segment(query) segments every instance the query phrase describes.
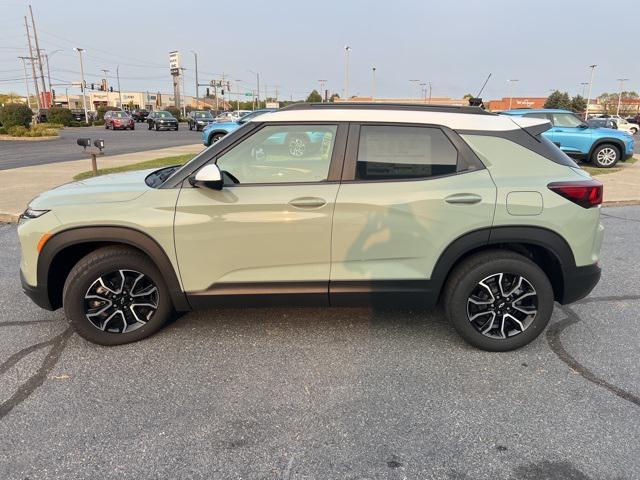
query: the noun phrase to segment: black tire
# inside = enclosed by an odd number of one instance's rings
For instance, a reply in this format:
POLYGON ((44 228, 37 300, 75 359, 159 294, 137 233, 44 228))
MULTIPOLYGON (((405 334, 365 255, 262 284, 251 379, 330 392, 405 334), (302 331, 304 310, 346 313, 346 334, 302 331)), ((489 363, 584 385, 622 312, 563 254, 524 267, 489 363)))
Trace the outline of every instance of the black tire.
POLYGON ((610 144, 601 144, 596 147, 592 153, 590 161, 595 166, 602 168, 611 168, 617 164, 621 157, 620 150, 616 145, 610 144))
POLYGON ((155 124, 155 131, 159 131, 159 127, 158 124, 155 124))
POLYGON ((636 135, 638 132, 638 130, 637 129, 632 127, 630 130, 630 132, 632 135, 636 135))
POLYGON ((152 128, 152 127, 151 123, 148 123, 148 130, 151 130, 152 128))
POLYGON ((177 125, 174 130, 177 131, 178 131, 179 127, 177 125))
POLYGON ((209 145, 215 143, 225 136, 225 134, 220 132, 219 132, 210 136, 209 145))
MULTIPOLYGON (((161 274, 153 262, 143 254, 130 248, 121 246, 112 246, 98 249, 90 253, 79 261, 72 269, 65 282, 63 293, 63 306, 67 318, 78 334, 87 340, 102 345, 118 345, 137 341, 149 336, 158 331, 173 314, 173 307, 167 287, 161 274), (119 270, 130 271, 144 274, 146 279, 150 279, 157 288, 157 308, 148 321, 140 326, 135 324, 138 328, 122 333, 114 333, 102 330, 91 322, 86 315, 85 307, 87 291, 102 277, 119 270)), ((124 303, 120 308, 124 310, 128 307, 124 303)), ((116 300, 112 300, 112 305, 116 305, 116 300)), ((118 323, 114 323, 117 329, 118 323)))
MULTIPOLYGON (((473 255, 465 260, 452 271, 445 285, 444 304, 446 314, 450 322, 465 341, 480 349, 490 351, 510 351, 528 344, 540 335, 550 320, 554 303, 553 289, 547 276, 539 267, 525 256, 506 250, 492 250, 473 255), (527 288, 532 287, 536 296, 529 295, 527 302, 535 302, 535 306, 529 306, 529 312, 537 311, 532 317, 525 315, 526 319, 522 317, 523 313, 511 310, 517 302, 501 301, 499 291, 491 293, 495 307, 487 305, 486 309, 498 312, 495 316, 481 316, 473 322, 468 305, 472 305, 471 296, 480 289, 480 282, 491 282, 490 278, 495 278, 502 272, 505 279, 521 276, 526 282, 527 288), (511 315, 519 316, 524 326, 524 331, 511 320, 511 315), (491 329, 482 334, 488 324, 491 329), (483 323, 482 328, 477 327, 479 323, 483 323), (505 335, 505 328, 509 328, 505 335)), ((512 298, 523 295, 520 290, 516 290, 512 298)), ((520 302, 520 308, 528 308, 520 302)))
POLYGON ((193 130, 193 127, 191 123, 188 123, 188 127, 190 131, 193 130))
POLYGON ((106 129, 110 128, 107 126, 109 125, 105 123, 105 129, 106 129))

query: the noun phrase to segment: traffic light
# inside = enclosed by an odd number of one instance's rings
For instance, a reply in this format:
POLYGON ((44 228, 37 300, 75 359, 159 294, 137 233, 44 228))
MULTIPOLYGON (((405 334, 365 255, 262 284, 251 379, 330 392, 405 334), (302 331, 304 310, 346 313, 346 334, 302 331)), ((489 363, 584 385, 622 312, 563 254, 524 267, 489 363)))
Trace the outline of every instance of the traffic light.
POLYGON ((91 83, 91 90, 94 90, 95 88, 95 84, 93 83, 91 83))
POLYGON ((55 99, 56 93, 54 89, 52 89, 51 92, 53 98, 55 99))
POLYGON ((206 88, 206 97, 209 98, 210 96, 210 89, 208 88, 206 88))
POLYGON ((109 92, 113 92, 113 87, 109 87, 109 92))
POLYGON ((223 88, 221 91, 221 96, 224 96, 225 94, 225 92, 223 88))

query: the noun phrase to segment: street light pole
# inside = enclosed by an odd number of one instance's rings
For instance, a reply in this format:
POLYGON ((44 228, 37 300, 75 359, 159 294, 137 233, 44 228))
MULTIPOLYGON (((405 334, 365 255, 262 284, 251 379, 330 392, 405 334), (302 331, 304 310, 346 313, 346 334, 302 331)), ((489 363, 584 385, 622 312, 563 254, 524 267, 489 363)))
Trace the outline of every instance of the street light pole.
POLYGON ((192 50, 190 51, 194 54, 195 66, 195 82, 196 104, 196 108, 199 108, 199 89, 198 68, 198 56, 196 52, 192 50))
POLYGON ((86 84, 84 74, 83 62, 82 53, 85 49, 77 47, 75 49, 79 54, 81 74, 81 88, 83 100, 83 105, 85 116, 85 124, 89 124, 86 96, 85 92, 86 88, 86 84))
POLYGON ((376 68, 374 65, 372 68, 372 92, 371 97, 373 102, 375 100, 376 92, 376 68))
POLYGON ((428 103, 431 104, 432 96, 432 85, 431 81, 428 82, 429 92, 429 98, 428 103))
POLYGON ((585 112, 585 120, 588 119, 589 108, 589 104, 591 99, 592 87, 595 68, 598 66, 595 64, 588 66, 591 68, 591 72, 588 90, 587 102, 585 112))
POLYGON ((345 78, 344 95, 346 100, 348 100, 349 96, 348 97, 349 77, 349 52, 352 48, 347 45, 345 47, 345 78))
POLYGON ((26 65, 26 61, 27 59, 31 59, 31 57, 29 57, 19 56, 18 58, 22 61, 24 69, 24 76, 25 84, 27 95, 27 104, 29 108, 31 108, 30 97, 30 93, 28 85, 28 77, 26 65))
POLYGON ((32 73, 38 110, 42 108, 36 72, 35 67, 35 58, 33 54, 32 44, 31 43, 31 38, 27 18, 25 15, 24 19, 26 30, 29 49, 29 56, 31 60, 32 73))
POLYGON ((514 83, 520 81, 517 79, 509 79, 508 82, 510 83, 509 96, 510 94, 509 105, 509 109, 510 111, 512 107, 513 93, 513 85, 514 83))
POLYGON ((123 108, 121 90, 120 84, 119 69, 119 65, 117 65, 116 72, 117 79, 117 83, 119 99, 120 106, 121 110, 123 108))
POLYGON ((620 83, 619 95, 617 107, 616 115, 619 116, 621 103, 621 99, 623 86, 623 83, 629 80, 628 78, 620 78, 618 79, 617 79, 620 83))
POLYGON ((106 106, 109 106, 109 83, 107 79, 109 70, 107 69, 101 69, 102 72, 103 70, 104 76, 104 89, 106 101, 106 106))

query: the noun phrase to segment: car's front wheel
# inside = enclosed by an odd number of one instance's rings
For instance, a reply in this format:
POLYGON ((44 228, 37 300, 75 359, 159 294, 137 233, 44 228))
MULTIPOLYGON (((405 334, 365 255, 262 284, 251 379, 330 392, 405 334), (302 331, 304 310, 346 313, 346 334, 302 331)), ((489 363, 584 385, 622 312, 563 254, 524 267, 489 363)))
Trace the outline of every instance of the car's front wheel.
POLYGON ((104 247, 90 253, 73 267, 66 280, 63 293, 63 303, 66 316, 79 335, 90 341, 103 345, 116 345, 137 341, 158 331, 173 313, 173 307, 167 288, 160 272, 150 259, 138 251, 125 247, 104 247))
POLYGON ((519 348, 533 341, 544 329, 552 314, 554 298, 552 287, 546 274, 534 263, 526 257, 514 252, 502 250, 492 250, 471 256, 456 267, 449 277, 444 291, 444 305, 449 320, 465 341, 478 348, 490 351, 507 351, 519 348))
POLYGON ((212 144, 217 142, 225 136, 225 134, 223 133, 214 133, 210 138, 209 144, 211 145, 212 144))
POLYGON ((630 132, 633 136, 634 135, 638 133, 638 129, 637 129, 634 127, 633 126, 630 130, 630 132))
POLYGON ((620 159, 620 153, 619 149, 615 145, 609 144, 604 144, 597 147, 593 152, 591 158, 591 163, 598 167, 603 168, 610 168, 614 166, 620 159))

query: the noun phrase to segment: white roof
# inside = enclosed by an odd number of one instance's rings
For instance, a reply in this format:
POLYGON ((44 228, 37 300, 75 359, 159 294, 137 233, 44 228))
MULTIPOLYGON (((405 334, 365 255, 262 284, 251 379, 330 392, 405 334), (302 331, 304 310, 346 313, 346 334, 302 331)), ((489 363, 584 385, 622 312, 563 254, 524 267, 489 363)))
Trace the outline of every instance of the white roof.
POLYGON ((337 121, 370 122, 432 124, 443 125, 455 130, 473 130, 508 131, 548 123, 546 119, 518 117, 503 115, 486 115, 417 110, 368 109, 344 108, 311 108, 295 110, 285 110, 266 113, 258 116, 250 121, 269 122, 317 121, 337 121))

